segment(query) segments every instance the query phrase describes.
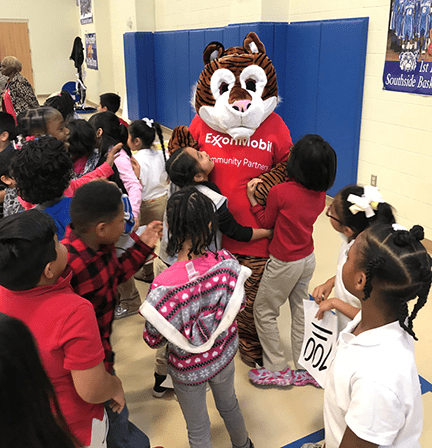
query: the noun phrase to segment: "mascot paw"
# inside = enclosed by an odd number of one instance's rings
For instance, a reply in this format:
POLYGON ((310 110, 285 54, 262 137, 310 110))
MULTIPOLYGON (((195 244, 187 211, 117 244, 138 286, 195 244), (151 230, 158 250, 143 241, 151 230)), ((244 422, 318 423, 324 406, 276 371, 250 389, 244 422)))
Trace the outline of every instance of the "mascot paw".
POLYGON ((198 150, 198 143, 194 139, 186 126, 178 126, 174 128, 174 129, 171 137, 168 144, 168 150, 170 157, 174 151, 180 148, 187 147, 192 147, 198 150))
POLYGON ((263 182, 258 184, 255 194, 255 198, 260 205, 265 206, 266 204, 268 194, 270 190, 273 186, 286 181, 286 162, 282 162, 277 165, 270 171, 259 176, 258 176, 263 182))

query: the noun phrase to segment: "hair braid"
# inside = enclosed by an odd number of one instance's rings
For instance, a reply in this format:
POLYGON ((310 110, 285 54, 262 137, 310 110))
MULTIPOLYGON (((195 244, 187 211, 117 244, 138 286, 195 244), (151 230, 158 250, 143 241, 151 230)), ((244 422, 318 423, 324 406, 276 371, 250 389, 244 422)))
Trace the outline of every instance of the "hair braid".
POLYGON ((384 264, 385 264, 385 260, 384 257, 380 256, 368 262, 366 269, 366 282, 363 291, 365 295, 362 300, 367 300, 370 296, 372 289, 372 280, 374 276, 377 269, 384 264))
POLYGON ((165 164, 166 164, 167 160, 165 150, 163 134, 160 124, 158 122, 154 122, 153 125, 155 129, 159 139, 161 146, 161 148, 165 164))
POLYGON ((192 255, 200 255, 205 251, 210 250, 210 246, 215 242, 217 227, 217 219, 212 201, 193 186, 183 188, 172 195, 169 200, 167 206, 167 219, 169 235, 168 239, 167 252, 171 257, 180 251, 187 238, 191 240, 191 247, 188 253, 189 259, 192 255))
POLYGON ((406 301, 402 300, 401 300, 398 307, 397 312, 398 319, 400 326, 412 336, 415 338, 415 335, 412 329, 413 325, 412 326, 412 321, 407 321, 407 317, 409 316, 408 305, 406 301))
POLYGON ((386 306, 398 321, 401 327, 417 340, 413 328, 413 321, 421 308, 425 305, 431 286, 432 277, 431 266, 431 259, 426 250, 420 241, 424 236, 423 228, 415 225, 411 231, 403 230, 395 230, 391 225, 377 224, 367 229, 362 235, 364 235, 360 264, 364 265, 364 271, 366 275, 366 283, 364 288, 365 300, 370 296, 372 288, 372 279, 375 279, 374 285, 378 290, 378 295, 386 306), (411 316, 408 309, 408 302, 417 298, 411 316))

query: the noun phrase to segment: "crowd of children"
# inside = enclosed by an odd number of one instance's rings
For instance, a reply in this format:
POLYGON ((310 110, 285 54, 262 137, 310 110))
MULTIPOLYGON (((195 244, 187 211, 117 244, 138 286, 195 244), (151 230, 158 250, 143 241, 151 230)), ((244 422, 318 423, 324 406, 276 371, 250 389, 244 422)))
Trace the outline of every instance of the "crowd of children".
MULTIPOLYGON (((334 149, 320 135, 308 134, 292 146, 286 169, 286 181, 270 189, 265 208, 258 204, 254 195, 259 179, 251 179, 245 190, 257 227, 245 227, 230 214, 228 201, 208 178, 215 164, 206 153, 190 147, 177 149, 168 159, 160 124, 147 118, 127 124, 116 116, 121 99, 111 92, 100 96, 99 112, 87 120, 76 117, 67 91, 49 98, 43 107, 25 110, 17 116, 18 128, 12 115, 0 111, 0 201, 3 205, 0 223, 0 337, 1 379, 10 386, 1 395, 6 402, 19 388, 28 408, 25 413, 11 404, 10 419, 20 421, 21 446, 48 447, 150 447, 149 437, 129 419, 121 379, 116 376, 111 337, 114 319, 140 312, 145 318, 144 341, 156 351, 154 397, 162 397, 168 389, 162 384, 169 374, 187 426, 190 447, 211 448, 210 423, 206 405, 206 392, 209 387, 234 448, 254 448, 234 388, 234 359, 238 346, 236 316, 244 310, 244 283, 252 273, 222 247, 221 233, 241 242, 270 237, 269 256, 254 305, 254 319, 263 352, 263 364, 249 371, 251 383, 266 386, 320 386, 299 362, 305 327, 303 305, 315 267, 313 225, 325 208, 326 192, 336 179, 337 159, 334 149), (277 324, 281 307, 288 299, 291 310, 291 346, 294 369, 288 365, 277 324), (134 277, 152 284, 144 303, 135 286, 134 277), (160 241, 159 257, 150 262, 160 241), (162 151, 153 146, 157 135, 162 151)), ((311 293, 318 306, 316 319, 333 309, 338 316, 338 346, 325 383, 324 410, 326 448, 351 447, 418 447, 422 426, 421 395, 413 351, 413 321, 426 302, 431 284, 431 259, 421 242, 424 230, 418 225, 409 231, 395 224, 393 210, 374 187, 348 186, 339 191, 326 211, 332 227, 343 237, 335 275, 311 293), (407 303, 416 300, 410 313, 407 303)), ((8 421, 0 423, 5 441, 13 438, 8 421)))

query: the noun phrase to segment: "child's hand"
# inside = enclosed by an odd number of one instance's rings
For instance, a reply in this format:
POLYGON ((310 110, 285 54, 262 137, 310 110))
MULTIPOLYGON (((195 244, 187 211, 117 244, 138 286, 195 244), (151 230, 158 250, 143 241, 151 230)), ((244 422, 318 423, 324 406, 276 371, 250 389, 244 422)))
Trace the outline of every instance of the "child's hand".
POLYGON ((257 185, 262 182, 262 180, 258 178, 253 178, 248 182, 247 187, 247 195, 250 202, 252 206, 256 205, 257 203, 255 199, 255 193, 257 185))
POLYGON ((122 149, 123 145, 121 142, 120 142, 111 149, 107 154, 106 159, 106 163, 107 163, 112 167, 114 163, 116 157, 118 157, 118 155, 117 153, 122 149))
POLYGON ((318 286, 313 290, 312 295, 316 303, 319 304, 324 300, 326 300, 329 296, 334 286, 334 278, 332 278, 328 280, 323 284, 318 286))
POLYGON ((267 234, 266 237, 271 240, 273 237, 274 229, 265 229, 267 230, 267 234))
MULTIPOLYGON (((119 413, 122 411, 125 405, 125 400, 123 387, 121 386, 121 390, 111 399, 109 405, 114 412, 119 413)), ((114 377, 117 378, 121 385, 121 381, 118 377, 114 377)))
POLYGON ((146 228, 143 233, 139 237, 141 241, 151 248, 154 248, 159 240, 162 236, 163 225, 161 221, 152 221, 146 228))
POLYGON ((321 320, 323 319, 324 315, 325 312, 330 310, 334 309, 334 305, 333 300, 331 297, 330 299, 324 300, 319 303, 319 309, 316 315, 315 316, 316 319, 321 320))

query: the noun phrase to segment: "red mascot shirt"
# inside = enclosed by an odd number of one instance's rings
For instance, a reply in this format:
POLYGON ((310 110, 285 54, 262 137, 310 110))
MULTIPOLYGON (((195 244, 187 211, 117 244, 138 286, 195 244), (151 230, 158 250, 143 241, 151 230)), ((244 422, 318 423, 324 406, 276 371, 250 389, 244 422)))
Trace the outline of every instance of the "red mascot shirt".
MULTIPOLYGON (((189 128, 193 137, 198 143, 199 149, 205 151, 215 163, 214 168, 210 174, 210 180, 218 186, 224 196, 228 198, 228 207, 236 220, 242 225, 257 228, 261 227, 250 209, 250 205, 246 192, 246 186, 249 180, 269 171, 277 164, 287 159, 292 142, 289 130, 279 115, 272 113, 258 128, 250 138, 234 141, 231 136, 216 131, 211 128, 196 114, 189 128)), ((233 253, 263 257, 268 257, 269 240, 265 238, 244 243, 233 240, 223 235, 223 247, 233 253)))

